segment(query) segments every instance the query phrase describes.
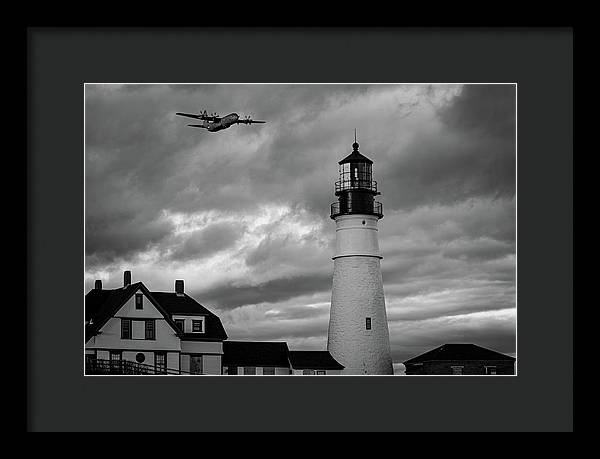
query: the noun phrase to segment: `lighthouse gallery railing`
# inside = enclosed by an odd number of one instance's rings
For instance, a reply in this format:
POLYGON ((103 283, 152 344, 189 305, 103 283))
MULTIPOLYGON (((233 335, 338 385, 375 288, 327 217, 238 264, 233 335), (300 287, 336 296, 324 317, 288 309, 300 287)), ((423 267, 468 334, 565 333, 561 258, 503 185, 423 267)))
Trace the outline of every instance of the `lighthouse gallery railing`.
POLYGON ((331 219, 341 214, 373 214, 378 216, 381 218, 383 215, 383 206, 381 202, 376 201, 372 201, 372 203, 367 203, 363 201, 359 201, 353 202, 349 201, 344 204, 344 212, 341 211, 341 203, 338 201, 331 204, 331 219))

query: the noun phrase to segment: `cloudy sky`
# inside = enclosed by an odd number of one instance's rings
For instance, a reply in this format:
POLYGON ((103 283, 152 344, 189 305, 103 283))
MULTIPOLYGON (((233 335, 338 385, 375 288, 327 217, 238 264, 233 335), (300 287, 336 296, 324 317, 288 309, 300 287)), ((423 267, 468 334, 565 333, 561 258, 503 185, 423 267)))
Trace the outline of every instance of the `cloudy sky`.
POLYGON ((99 278, 107 289, 122 286, 122 270, 131 269, 133 281, 141 281, 153 291, 173 291, 175 279, 185 279, 185 291, 221 317, 230 339, 287 341, 291 349, 326 349, 336 224, 328 216, 340 159, 351 152, 355 127, 362 153, 373 160, 374 177, 378 182, 385 215, 379 226, 382 270, 395 372, 404 371, 400 362, 446 342, 473 342, 514 356, 516 351, 516 197, 515 86, 509 85, 86 85, 85 113, 86 292, 99 278), (268 121, 263 125, 239 125, 214 133, 185 126, 191 121, 174 115, 176 111, 197 112, 204 109, 224 115, 233 112, 268 121))

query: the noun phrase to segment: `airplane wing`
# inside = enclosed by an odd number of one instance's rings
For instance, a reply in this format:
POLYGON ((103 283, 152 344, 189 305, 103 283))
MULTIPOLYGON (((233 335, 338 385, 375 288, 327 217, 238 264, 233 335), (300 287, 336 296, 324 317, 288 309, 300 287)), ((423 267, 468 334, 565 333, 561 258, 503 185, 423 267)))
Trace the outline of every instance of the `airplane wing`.
POLYGON ((197 119, 202 119, 202 115, 192 114, 177 112, 176 111, 176 115, 192 118, 197 119))
POLYGON ((238 125, 239 124, 245 124, 262 123, 266 123, 266 121, 262 121, 247 119, 241 119, 237 120, 238 125))
POLYGON ((216 116, 205 115, 201 114, 192 114, 186 113, 176 112, 176 115, 202 120, 207 121, 211 121, 215 122, 220 121, 221 118, 216 116))

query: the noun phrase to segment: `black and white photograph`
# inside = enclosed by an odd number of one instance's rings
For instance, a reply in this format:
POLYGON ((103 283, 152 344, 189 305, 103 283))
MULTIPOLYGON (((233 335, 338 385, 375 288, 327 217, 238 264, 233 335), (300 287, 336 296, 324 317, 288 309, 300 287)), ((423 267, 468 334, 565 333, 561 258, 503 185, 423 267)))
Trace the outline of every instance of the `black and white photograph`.
POLYGON ((84 83, 84 96, 84 290, 81 303, 82 365, 85 376, 517 376, 517 100, 518 83, 183 83, 84 83))

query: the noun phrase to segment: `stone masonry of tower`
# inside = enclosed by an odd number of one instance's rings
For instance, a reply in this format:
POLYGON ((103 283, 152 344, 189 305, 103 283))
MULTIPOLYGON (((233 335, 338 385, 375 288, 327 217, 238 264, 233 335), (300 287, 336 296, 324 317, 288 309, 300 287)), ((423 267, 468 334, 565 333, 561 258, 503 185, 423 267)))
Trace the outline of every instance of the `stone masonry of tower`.
POLYGON ((336 183, 337 203, 332 204, 331 218, 336 222, 336 251, 333 258, 334 262, 331 309, 328 336, 328 349, 332 356, 344 366, 343 374, 358 375, 382 375, 393 374, 393 369, 389 341, 389 336, 380 263, 381 257, 378 242, 378 220, 383 216, 381 204, 373 200, 378 195, 376 182, 372 180, 372 161, 358 152, 358 143, 354 142, 354 151, 340 162, 340 181, 336 183))

